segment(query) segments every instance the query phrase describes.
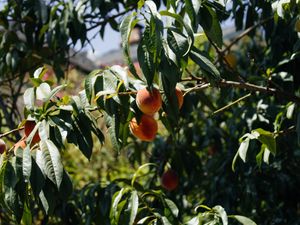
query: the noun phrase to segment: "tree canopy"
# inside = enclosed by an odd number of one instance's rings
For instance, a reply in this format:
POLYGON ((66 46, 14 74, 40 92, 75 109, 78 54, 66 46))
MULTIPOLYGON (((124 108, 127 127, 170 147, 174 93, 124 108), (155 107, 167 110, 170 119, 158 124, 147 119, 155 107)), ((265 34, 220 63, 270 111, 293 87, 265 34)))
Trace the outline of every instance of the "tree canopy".
POLYGON ((19 0, 5 2, 0 13, 1 28, 0 33, 0 136, 6 143, 5 149, 0 142, 0 200, 1 204, 0 217, 4 224, 140 224, 188 225, 207 224, 299 224, 300 213, 300 147, 299 85, 300 13, 300 4, 299 0, 281 1, 242 1, 211 0, 119 1, 85 0, 64 1, 19 0), (93 31, 102 38, 108 25, 120 33, 126 68, 118 65, 92 71, 84 77, 82 90, 74 95, 62 91, 68 87, 70 50, 79 42, 82 47, 91 43, 87 33, 93 31), (129 40, 132 29, 138 24, 143 27, 137 50, 139 71, 132 60, 129 40), (73 184, 89 174, 83 172, 90 162, 93 173, 99 174, 99 179, 91 180, 82 187, 73 184), (49 65, 55 71, 57 83, 45 78, 49 65), (80 154, 91 161, 76 164, 80 154), (100 155, 98 148, 107 155, 100 155))

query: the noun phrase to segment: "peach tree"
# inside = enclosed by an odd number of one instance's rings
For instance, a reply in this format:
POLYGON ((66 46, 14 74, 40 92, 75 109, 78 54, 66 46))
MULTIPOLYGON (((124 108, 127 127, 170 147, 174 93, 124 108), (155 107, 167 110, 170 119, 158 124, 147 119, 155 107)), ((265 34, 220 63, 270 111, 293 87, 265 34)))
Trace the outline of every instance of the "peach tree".
POLYGON ((7 223, 35 224, 39 221, 43 224, 184 224, 188 225, 207 224, 260 224, 299 224, 300 198, 298 188, 300 183, 299 116, 299 44, 300 1, 200 1, 196 0, 176 1, 91 1, 8 1, 0 15, 3 30, 1 34, 1 82, 8 85, 13 94, 10 100, 4 87, 1 99, 1 122, 10 130, 0 135, 8 144, 0 141, 1 157, 0 184, 1 220, 7 223), (63 92, 68 83, 57 84, 45 79, 47 69, 40 64, 48 63, 52 65, 58 77, 63 78, 62 64, 67 62, 69 48, 81 41, 82 46, 90 43, 87 31, 96 29, 102 36, 107 23, 120 32, 126 67, 117 65, 92 71, 85 77, 83 89, 72 96, 63 92), (77 148, 87 159, 91 159, 97 140, 102 144, 109 142, 114 150, 120 154, 126 150, 129 165, 136 169, 131 177, 111 179, 86 184, 82 189, 73 188, 72 180, 62 156, 70 148, 77 148), (142 35, 137 48, 137 58, 141 71, 137 70, 131 56, 129 41, 131 32, 137 23, 143 26, 142 35), (20 116, 16 108, 18 98, 22 93, 24 102, 24 117, 20 116), (225 28, 235 26, 235 31, 225 28), (26 82, 28 73, 30 86, 26 82), (106 124, 101 130, 99 124, 106 124))

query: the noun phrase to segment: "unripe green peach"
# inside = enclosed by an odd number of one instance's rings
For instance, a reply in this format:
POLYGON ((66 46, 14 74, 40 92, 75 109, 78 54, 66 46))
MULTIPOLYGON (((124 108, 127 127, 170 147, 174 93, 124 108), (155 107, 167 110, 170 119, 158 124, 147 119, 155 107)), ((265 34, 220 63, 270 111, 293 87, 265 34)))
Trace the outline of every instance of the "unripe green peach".
POLYGON ((143 113, 148 115, 152 115, 159 111, 162 105, 162 98, 160 93, 158 89, 153 88, 151 93, 147 88, 143 88, 145 89, 142 89, 137 92, 136 101, 138 107, 143 113))

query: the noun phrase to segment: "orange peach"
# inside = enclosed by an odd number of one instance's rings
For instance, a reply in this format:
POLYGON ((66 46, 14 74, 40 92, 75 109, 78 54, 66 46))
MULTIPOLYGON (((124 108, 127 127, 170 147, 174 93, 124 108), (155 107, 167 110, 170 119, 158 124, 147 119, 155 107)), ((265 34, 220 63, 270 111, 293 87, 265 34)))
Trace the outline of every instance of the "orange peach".
POLYGON ((142 115, 142 116, 139 123, 137 122, 136 118, 134 118, 130 121, 129 126, 130 130, 133 135, 141 140, 150 142, 151 141, 155 138, 156 135, 158 130, 158 126, 156 121, 153 117, 146 115, 142 115))
POLYGON ((19 147, 24 150, 26 146, 26 140, 27 139, 23 138, 20 140, 16 143, 15 142, 14 148, 14 152, 16 156, 16 152, 19 147))
POLYGON ((148 115, 152 115, 159 111, 162 105, 162 98, 160 93, 158 89, 153 88, 151 93, 147 88, 143 88, 145 89, 142 89, 137 92, 136 101, 138 107, 143 113, 148 115))

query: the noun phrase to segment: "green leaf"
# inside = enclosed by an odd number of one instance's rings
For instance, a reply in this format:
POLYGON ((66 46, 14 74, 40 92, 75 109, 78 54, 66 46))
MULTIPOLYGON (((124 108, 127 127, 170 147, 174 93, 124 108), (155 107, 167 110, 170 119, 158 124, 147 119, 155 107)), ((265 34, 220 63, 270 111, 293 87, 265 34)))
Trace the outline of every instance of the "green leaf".
POLYGON ((119 140, 119 119, 117 115, 114 115, 110 116, 106 114, 105 118, 106 124, 108 128, 108 130, 110 137, 112 145, 112 147, 116 150, 120 150, 121 146, 121 144, 119 140))
POLYGON ((119 225, 117 215, 119 214, 118 207, 119 204, 124 194, 125 194, 129 191, 127 190, 129 189, 123 188, 121 190, 115 193, 112 199, 112 204, 110 212, 110 220, 112 224, 113 225, 119 225))
POLYGON ((149 27, 146 27, 144 34, 141 39, 138 47, 137 52, 139 64, 145 77, 147 81, 148 86, 150 86, 152 85, 155 74, 156 70, 155 72, 154 56, 150 49, 148 49, 152 46, 149 46, 152 41, 151 39, 149 27))
POLYGON ((176 55, 179 58, 184 56, 189 52, 190 48, 189 44, 188 39, 185 35, 179 32, 178 30, 169 28, 167 32, 167 40, 169 45, 172 50, 176 55))
POLYGON ((77 143, 74 144, 76 144, 87 159, 91 159, 90 158, 92 154, 93 146, 93 142, 91 130, 92 130, 91 121, 85 113, 81 112, 80 112, 76 118, 75 116, 73 127, 73 133, 76 137, 76 139, 77 143))
POLYGON ((244 225, 256 225, 256 223, 250 219, 246 217, 238 215, 230 215, 230 217, 234 218, 239 222, 244 225))
POLYGON ((287 119, 292 119, 292 118, 296 104, 294 103, 290 104, 287 108, 286 115, 287 119))
POLYGON ((133 176, 131 182, 131 184, 133 187, 136 180, 137 179, 139 174, 140 174, 143 169, 144 171, 144 168, 152 166, 155 166, 156 168, 157 165, 153 163, 148 163, 144 164, 140 166, 139 167, 135 172, 133 176))
POLYGON ((195 63, 199 65, 201 69, 208 73, 209 73, 210 76, 207 77, 210 79, 214 80, 216 81, 221 79, 220 74, 219 72, 212 62, 197 49, 196 48, 192 48, 192 50, 190 53, 190 57, 195 63))
POLYGON ((84 88, 85 86, 85 91, 87 98, 89 102, 90 104, 91 102, 91 100, 94 93, 94 87, 96 79, 96 75, 102 72, 102 70, 95 70, 88 74, 88 75, 85 79, 84 88))
POLYGON ((298 145, 300 145, 300 111, 297 116, 297 120, 296 129, 298 140, 298 145))
POLYGON ((67 201, 69 196, 71 196, 71 195, 73 191, 73 185, 71 180, 67 172, 64 169, 63 176, 63 177, 61 185, 59 189, 59 193, 61 198, 62 199, 66 201, 67 201))
POLYGON ((66 87, 68 86, 65 84, 64 85, 60 85, 51 90, 47 97, 46 96, 45 102, 47 102, 52 98, 60 91, 66 87))
POLYGON ((172 225, 168 219, 167 217, 163 216, 162 215, 161 220, 163 225, 172 225))
POLYGON ((269 157, 271 152, 270 151, 263 143, 264 148, 263 161, 268 164, 269 164, 269 157))
POLYGON ((199 225, 200 223, 198 215, 197 217, 195 217, 191 219, 187 222, 186 221, 185 225, 199 225))
POLYGON ((129 68, 129 71, 138 79, 140 79, 137 73, 133 63, 130 57, 129 39, 131 32, 134 26, 137 24, 138 20, 136 18, 135 20, 136 13, 132 13, 124 18, 120 25, 120 30, 122 41, 123 53, 125 57, 126 62, 129 68))
POLYGON ((20 165, 17 165, 21 163, 17 162, 16 156, 9 161, 7 163, 5 168, 4 181, 3 179, 4 191, 4 200, 9 210, 13 213, 16 218, 17 222, 19 223, 22 217, 23 209, 23 203, 21 197, 20 199, 20 194, 23 195, 25 190, 23 190, 24 185, 18 181, 21 179, 18 177, 19 173, 19 169, 20 165))
POLYGON ((174 202, 169 199, 165 198, 167 199, 164 199, 165 202, 167 206, 171 211, 173 215, 173 216, 177 218, 179 213, 179 209, 177 207, 174 202))
POLYGON ((33 109, 35 101, 35 93, 34 88, 28 88, 24 93, 23 97, 25 106, 26 106, 26 108, 30 110, 33 109))
POLYGON ((227 214, 223 207, 222 207, 218 205, 216 206, 215 206, 211 209, 214 211, 221 217, 222 223, 224 225, 228 225, 228 219, 227 214))
POLYGON ((38 100, 42 100, 40 101, 46 102, 51 92, 51 89, 49 84, 47 83, 42 83, 37 87, 36 92, 36 99, 38 100))
POLYGON ((23 175, 25 179, 25 180, 29 181, 30 175, 31 175, 32 161, 31 157, 30 148, 31 147, 27 146, 26 147, 23 151, 22 149, 23 154, 23 158, 22 163, 23 163, 22 167, 23 171, 23 175))
POLYGON ((260 169, 261 167, 262 161, 265 148, 264 144, 263 146, 262 144, 260 152, 256 155, 256 162, 259 167, 260 169))
POLYGON ((60 186, 63 178, 63 167, 59 150, 57 148, 51 140, 42 140, 40 143, 40 147, 42 152, 43 161, 45 172, 46 176, 57 186, 58 190, 60 186))
POLYGON ((190 25, 184 21, 182 16, 178 14, 170 12, 171 11, 160 11, 160 14, 163 16, 168 16, 174 18, 180 25, 184 27, 186 31, 188 36, 189 47, 190 49, 192 45, 193 47, 194 39, 194 33, 190 25))
POLYGON ((266 146, 269 150, 274 156, 276 153, 276 142, 274 134, 272 132, 266 131, 260 128, 254 130, 250 133, 257 135, 258 136, 257 138, 261 143, 266 145, 266 146))
POLYGON ((196 30, 198 25, 198 19, 197 15, 198 15, 200 9, 201 3, 199 0, 185 0, 185 8, 186 12, 188 15, 193 25, 194 30, 196 30))
POLYGON ((216 43, 219 48, 221 48, 223 44, 222 30, 216 13, 213 9, 204 5, 202 6, 200 10, 200 23, 204 30, 206 35, 214 42, 216 43))
POLYGON ((131 193, 131 197, 129 201, 128 209, 130 210, 130 217, 129 224, 134 224, 135 219, 138 211, 139 202, 139 198, 138 197, 137 191, 132 191, 131 193))
POLYGON ((247 149, 248 151, 249 143, 250 139, 248 138, 246 138, 240 145, 239 149, 238 150, 239 155, 244 162, 246 161, 247 149))
MULTIPOLYGON (((44 186, 45 182, 45 177, 42 171, 41 170, 40 166, 37 164, 36 160, 40 162, 38 162, 42 167, 41 163, 44 163, 40 161, 42 160, 36 159, 36 158, 42 158, 37 156, 35 159, 32 159, 32 165, 30 178, 30 182, 34 196, 37 197, 38 197, 40 192, 44 186)), ((40 153, 40 156, 42 156, 42 154, 40 150, 38 150, 36 151, 40 153)))
POLYGON ((23 215, 22 216, 22 220, 21 220, 23 225, 31 225, 32 223, 32 216, 31 211, 26 202, 24 205, 23 215))

